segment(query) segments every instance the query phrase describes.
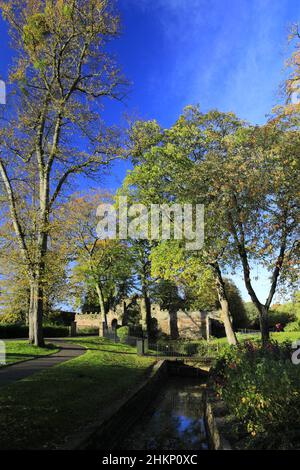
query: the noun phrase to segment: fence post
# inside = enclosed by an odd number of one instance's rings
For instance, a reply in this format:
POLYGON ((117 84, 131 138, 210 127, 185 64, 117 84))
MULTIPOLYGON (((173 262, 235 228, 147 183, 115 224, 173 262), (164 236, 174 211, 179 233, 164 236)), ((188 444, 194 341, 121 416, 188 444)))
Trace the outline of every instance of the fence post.
POLYGON ((76 321, 72 321, 70 325, 70 337, 76 337, 77 335, 77 323, 76 321))
POLYGON ((106 326, 105 323, 106 322, 100 321, 99 328, 99 336, 101 337, 105 337, 106 326))
POLYGON ((137 353, 139 356, 143 356, 144 354, 144 340, 142 339, 137 339, 136 345, 137 347, 137 353))

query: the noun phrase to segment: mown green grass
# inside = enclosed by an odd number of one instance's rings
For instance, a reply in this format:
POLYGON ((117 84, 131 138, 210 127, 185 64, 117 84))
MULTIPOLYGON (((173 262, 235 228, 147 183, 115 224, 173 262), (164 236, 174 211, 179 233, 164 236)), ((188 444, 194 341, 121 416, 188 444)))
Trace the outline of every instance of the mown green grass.
POLYGON ((46 348, 41 348, 28 344, 26 340, 17 340, 15 341, 5 341, 6 357, 6 363, 7 365, 34 358, 51 354, 58 352, 58 348, 51 344, 46 344, 46 348))
MULTIPOLYGON (((194 355, 207 355, 212 358, 216 358, 221 350, 224 348, 230 347, 229 346, 226 336, 221 338, 212 338, 207 344, 207 341, 203 339, 190 341, 190 344, 194 344, 199 346, 197 351, 191 354, 194 355)), ((300 331, 298 332, 289 332, 271 333, 270 337, 272 341, 275 341, 279 343, 288 342, 292 343, 300 339, 300 331)), ((238 333, 237 336, 238 341, 240 344, 246 341, 260 341, 261 337, 260 333, 254 334, 244 334, 238 333)), ((153 355, 157 352, 153 351, 153 355)))
POLYGON ((300 331, 298 332, 285 332, 275 333, 271 333, 271 338, 272 340, 276 340, 279 343, 286 341, 290 341, 292 342, 298 340, 300 340, 300 331))
MULTIPOLYGON (((292 341, 300 340, 300 331, 298 332, 289 332, 271 333, 271 339, 278 342, 279 343, 281 343, 285 341, 289 341, 294 342, 292 341)), ((244 341, 255 340, 259 340, 260 338, 260 334, 243 334, 237 333, 237 337, 240 342, 244 341)), ((227 344, 227 340, 226 337, 222 337, 224 338, 216 338, 211 340, 209 344, 218 344, 220 345, 227 344)))
POLYGON ((81 356, 33 375, 23 380, 8 386, 0 388, 0 449, 41 449, 54 448, 64 442, 64 438, 100 417, 105 410, 117 400, 125 396, 131 391, 146 377, 155 361, 151 358, 137 356, 135 349, 126 345, 116 344, 102 338, 76 338, 76 343, 87 347, 87 352, 81 356))

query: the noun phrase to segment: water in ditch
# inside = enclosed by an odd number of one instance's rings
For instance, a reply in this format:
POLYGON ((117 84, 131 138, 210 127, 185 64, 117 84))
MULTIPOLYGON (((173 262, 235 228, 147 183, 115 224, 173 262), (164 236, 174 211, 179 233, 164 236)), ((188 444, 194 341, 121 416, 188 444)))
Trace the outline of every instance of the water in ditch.
POLYGON ((204 412, 201 383, 198 379, 174 378, 170 378, 154 400, 147 413, 142 416, 127 437, 123 441, 121 445, 121 450, 204 450, 208 448, 206 431, 204 421, 204 412))

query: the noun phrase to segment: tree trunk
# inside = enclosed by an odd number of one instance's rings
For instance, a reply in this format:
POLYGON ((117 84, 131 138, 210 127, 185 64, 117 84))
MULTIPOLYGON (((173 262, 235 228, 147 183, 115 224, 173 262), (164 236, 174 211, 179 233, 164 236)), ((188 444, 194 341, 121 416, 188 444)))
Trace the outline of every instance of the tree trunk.
POLYGON ((260 304, 260 306, 256 305, 257 308, 259 312, 259 319, 260 323, 261 337, 262 343, 264 346, 268 343, 270 338, 269 331, 269 321, 268 317, 269 317, 268 313, 268 309, 264 305, 260 304))
POLYGON ((31 282, 31 292, 30 311, 29 316, 30 320, 29 325, 29 341, 33 343, 35 346, 44 347, 43 331, 42 327, 43 313, 43 290, 38 277, 31 282))
POLYGON ((97 295, 98 295, 100 309, 101 317, 101 321, 104 321, 106 328, 108 328, 107 315, 105 305, 104 298, 101 286, 98 283, 96 286, 97 295))
POLYGON ((49 212, 49 174, 45 173, 42 170, 40 174, 39 203, 39 228, 37 232, 37 249, 35 261, 35 267, 32 285, 32 299, 31 303, 33 327, 34 345, 44 347, 43 332, 44 295, 44 284, 43 286, 45 275, 45 259, 48 248, 49 212))
POLYGON ((233 329, 230 311, 228 299, 226 294, 225 285, 222 276, 220 268, 217 262, 211 265, 214 274, 216 287, 221 308, 221 318, 223 322, 225 329, 227 339, 229 344, 233 345, 237 345, 238 341, 235 333, 233 329))
POLYGON ((269 342, 269 332, 268 315, 269 307, 267 304, 271 303, 274 293, 272 295, 270 294, 266 306, 261 303, 255 293, 251 283, 250 274, 250 270, 249 265, 245 263, 244 266, 244 275, 245 285, 253 303, 257 309, 259 314, 260 325, 262 344, 265 345, 269 342))
POLYGON ((147 334, 149 338, 152 336, 152 327, 151 306, 151 301, 148 294, 146 289, 144 287, 143 292, 143 297, 141 303, 141 310, 142 324, 143 328, 146 328, 147 334))
POLYGON ((170 321, 170 331, 171 339, 173 339, 174 340, 179 338, 178 321, 177 314, 177 310, 171 310, 169 311, 170 321))
POLYGON ((270 294, 266 305, 264 305, 260 302, 253 289, 250 277, 250 268, 246 259, 243 264, 245 285, 247 289, 249 295, 253 303, 257 309, 259 314, 260 327, 262 344, 265 345, 269 342, 269 331, 268 316, 269 306, 272 300, 275 290, 272 295, 270 294))
POLYGON ((33 281, 31 281, 30 286, 30 298, 28 315, 28 319, 29 337, 29 343, 32 344, 34 343, 34 323, 33 319, 34 315, 33 310, 33 304, 34 290, 33 281))
POLYGON ((44 347, 43 330, 44 299, 44 287, 43 282, 45 274, 45 258, 47 242, 47 233, 41 234, 42 242, 40 250, 38 266, 35 273, 33 280, 31 282, 31 290, 30 313, 29 315, 30 319, 30 324, 32 324, 29 329, 29 341, 32 341, 32 335, 33 337, 33 343, 35 346, 44 347))
POLYGON ((151 302, 149 297, 147 294, 144 296, 146 311, 146 318, 147 332, 150 339, 152 335, 152 326, 151 307, 151 302))
POLYGON ((142 315, 142 319, 143 319, 146 326, 148 337, 151 338, 152 334, 152 326, 151 307, 151 301, 148 294, 146 289, 143 289, 142 315))
POLYGON ((25 323, 29 328, 29 317, 30 305, 31 295, 30 291, 30 287, 26 289, 27 302, 25 316, 25 323))
MULTIPOLYGON (((275 268, 273 272, 271 285, 268 297, 265 304, 262 304, 259 300, 253 288, 250 273, 251 272, 245 243, 245 236, 243 224, 239 219, 240 239, 233 222, 232 217, 230 217, 230 230, 236 242, 243 268, 244 280, 248 293, 253 303, 256 307, 259 313, 260 324, 262 344, 265 345, 269 342, 269 336, 268 313, 272 300, 276 290, 277 284, 284 258, 286 249, 287 231, 286 232, 287 215, 285 211, 283 217, 284 223, 279 254, 277 259, 275 268)), ((233 196, 233 202, 240 215, 240 211, 237 204, 236 196, 233 196)))
POLYGON ((45 258, 48 246, 48 236, 47 229, 48 217, 45 202, 42 206, 43 208, 41 215, 42 220, 41 225, 42 229, 38 232, 37 239, 37 251, 35 261, 35 268, 32 274, 30 284, 30 296, 29 329, 29 341, 35 345, 40 347, 44 347, 43 330, 44 298, 44 293, 45 263, 45 258))

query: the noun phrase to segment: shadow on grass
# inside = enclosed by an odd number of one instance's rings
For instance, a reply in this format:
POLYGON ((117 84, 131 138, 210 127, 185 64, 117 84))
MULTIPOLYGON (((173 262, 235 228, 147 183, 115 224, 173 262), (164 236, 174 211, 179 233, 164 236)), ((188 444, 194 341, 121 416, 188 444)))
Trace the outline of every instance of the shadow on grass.
POLYGON ((67 346, 62 346, 58 344, 57 343, 57 347, 59 347, 61 351, 66 351, 70 350, 75 351, 82 351, 90 349, 90 348, 83 346, 82 347, 79 345, 71 346, 73 345, 67 346))
POLYGON ((125 356, 113 354, 115 359, 95 356, 89 358, 90 364, 79 360, 66 362, 58 367, 47 369, 20 381, 2 388, 0 394, 0 404, 2 416, 0 422, 0 449, 54 449, 63 443, 66 437, 92 423, 109 415, 112 408, 118 406, 119 400, 123 400, 127 396, 142 382, 149 373, 152 365, 148 360, 125 356))
POLYGON ((114 354, 123 355, 135 355, 138 354, 134 351, 132 352, 126 351, 114 351, 101 348, 91 348, 87 347, 87 350, 94 351, 98 351, 110 353, 114 354))
POLYGON ((44 356, 35 355, 31 354, 19 353, 15 353, 11 352, 13 353, 6 353, 6 357, 7 359, 12 358, 39 358, 44 356))
MULTIPOLYGON (((118 354, 127 354, 136 355, 136 348, 132 347, 132 351, 120 350, 120 347, 128 348, 129 350, 130 346, 124 343, 118 342, 119 343, 111 342, 107 341, 109 340, 89 341, 82 341, 81 343, 80 339, 76 342, 76 338, 74 338, 74 342, 75 348, 76 344, 92 351, 100 351, 118 354), (106 349, 102 349, 107 347, 111 348, 115 348, 119 350, 117 351, 110 350, 106 349)), ((63 346, 62 349, 68 349, 63 346)))

